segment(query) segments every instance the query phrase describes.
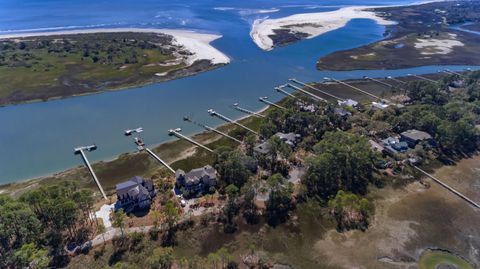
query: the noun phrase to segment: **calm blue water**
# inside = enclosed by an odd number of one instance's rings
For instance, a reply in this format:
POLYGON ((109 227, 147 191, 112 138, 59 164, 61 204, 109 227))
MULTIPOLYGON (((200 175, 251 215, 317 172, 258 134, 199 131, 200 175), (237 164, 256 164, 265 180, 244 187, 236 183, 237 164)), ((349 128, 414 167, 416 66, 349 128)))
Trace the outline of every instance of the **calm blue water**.
MULTIPOLYGON (((142 136, 148 144, 156 144, 168 140, 167 129, 182 127, 186 135, 198 132, 200 128, 181 122, 184 115, 191 115, 198 121, 215 125, 223 122, 207 115, 206 109, 214 108, 221 113, 236 118, 244 115, 228 107, 236 101, 250 109, 260 109, 264 105, 256 100, 261 96, 268 96, 273 100, 278 100, 282 97, 273 91, 273 87, 293 77, 308 81, 317 81, 327 75, 342 79, 359 77, 366 75, 374 77, 435 72, 439 67, 424 67, 406 70, 385 71, 319 72, 315 69, 315 61, 321 56, 331 52, 359 46, 382 38, 383 28, 369 20, 352 20, 346 27, 315 38, 269 52, 263 52, 250 40, 249 33, 252 21, 266 16, 280 17, 292 14, 333 10, 345 5, 378 5, 408 3, 404 1, 304 1, 267 0, 255 1, 158 1, 148 0, 126 1, 97 1, 38 0, 34 1, 0 0, 0 33, 11 32, 111 27, 183 28, 223 34, 222 38, 212 44, 231 57, 233 62, 225 67, 188 78, 133 89, 47 102, 4 107, 0 109, 0 184, 48 174, 82 164, 80 158, 72 153, 73 147, 91 143, 98 144, 98 150, 88 154, 90 160, 94 161, 110 159, 122 153, 135 151, 131 138, 123 137, 123 129, 143 126, 145 130, 142 136)), ((448 67, 457 71, 466 67, 448 67)))

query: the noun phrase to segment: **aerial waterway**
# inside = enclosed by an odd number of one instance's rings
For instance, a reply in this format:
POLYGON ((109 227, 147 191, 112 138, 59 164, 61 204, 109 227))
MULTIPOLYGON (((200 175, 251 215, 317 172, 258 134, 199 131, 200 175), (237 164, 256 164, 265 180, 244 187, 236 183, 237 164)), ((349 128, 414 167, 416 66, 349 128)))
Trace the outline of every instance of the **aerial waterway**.
MULTIPOLYGON (((120 154, 132 151, 131 141, 123 135, 123 130, 131 126, 141 126, 148 130, 142 137, 151 143, 160 143, 172 139, 166 132, 171 126, 181 127, 185 135, 203 131, 201 127, 181 120, 187 115, 197 121, 213 126, 224 123, 221 119, 209 115, 206 110, 214 108, 233 120, 245 115, 241 112, 231 108, 231 104, 238 102, 246 109, 253 111, 260 109, 267 104, 258 101, 260 96, 268 96, 269 101, 279 100, 283 96, 274 91, 274 87, 293 77, 305 82, 318 81, 325 77, 340 79, 405 75, 409 73, 424 74, 438 71, 439 66, 428 66, 410 69, 386 71, 382 70, 339 72, 320 72, 315 69, 316 60, 321 56, 336 51, 360 46, 383 38, 384 28, 371 20, 359 19, 352 20, 344 27, 309 40, 268 52, 261 51, 250 39, 249 32, 253 20, 268 16, 272 18, 301 13, 336 10, 341 5, 385 5, 386 1, 333 1, 307 1, 303 2, 282 0, 243 1, 220 1, 204 0, 192 2, 139 0, 134 2, 122 0, 113 2, 107 1, 41 1, 27 0, 20 3, 16 1, 0 0, 0 34, 17 32, 48 31, 71 29, 118 27, 181 28, 223 34, 222 38, 212 44, 231 58, 232 62, 227 66, 187 78, 125 90, 44 102, 0 107, 0 183, 7 183, 50 174, 83 164, 81 160, 73 155, 73 148, 77 145, 96 143, 98 149, 88 155, 91 162, 110 159, 120 154)), ((445 66, 452 70, 462 70, 468 66, 445 66)), ((410 3, 405 1, 387 1, 387 4, 399 4, 410 3)), ((0 75, 0 80, 9 79, 0 75)))

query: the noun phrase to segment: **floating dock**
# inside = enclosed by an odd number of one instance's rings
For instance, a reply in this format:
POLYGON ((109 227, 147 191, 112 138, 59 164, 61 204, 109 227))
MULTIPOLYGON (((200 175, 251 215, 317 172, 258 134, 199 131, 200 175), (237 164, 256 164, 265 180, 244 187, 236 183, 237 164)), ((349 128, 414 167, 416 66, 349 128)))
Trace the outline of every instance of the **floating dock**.
POLYGON ((184 117, 184 120, 192 123, 204 128, 205 129, 209 131, 212 131, 223 136, 241 144, 243 142, 229 135, 228 134, 218 130, 212 127, 197 122, 188 117, 184 117))
POLYGON ((182 130, 179 128, 175 128, 177 129, 172 129, 168 130, 169 134, 170 135, 174 135, 189 142, 202 148, 212 153, 214 153, 215 152, 211 149, 196 141, 188 137, 183 135, 184 134, 178 133, 182 130))
POLYGON ((286 110, 286 108, 270 101, 269 101, 267 96, 263 96, 265 97, 259 97, 259 101, 264 103, 268 105, 270 105, 283 110, 286 110))
POLYGON ((219 117, 219 118, 236 125, 258 136, 260 136, 257 132, 240 123, 229 118, 217 112, 213 109, 209 109, 207 112, 212 116, 214 116, 219 117))
POLYGON ((84 152, 84 150, 91 151, 96 149, 97 147, 95 144, 93 145, 87 146, 83 146, 75 148, 74 151, 76 154, 80 154, 82 158, 99 189, 102 195, 105 200, 109 200, 108 199, 97 177, 84 152))
POLYGON ((338 100, 343 101, 345 100, 341 98, 332 94, 319 89, 312 86, 306 83, 300 81, 294 78, 292 78, 288 80, 291 81, 300 85, 308 88, 315 91, 319 92, 323 94, 331 97, 338 100))

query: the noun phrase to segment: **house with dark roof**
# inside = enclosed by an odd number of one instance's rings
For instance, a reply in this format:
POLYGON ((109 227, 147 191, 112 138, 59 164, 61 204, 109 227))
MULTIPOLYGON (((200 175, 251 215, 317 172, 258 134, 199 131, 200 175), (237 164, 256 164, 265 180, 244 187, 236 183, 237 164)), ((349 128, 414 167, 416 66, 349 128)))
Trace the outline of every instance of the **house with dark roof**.
POLYGON ((199 192, 208 191, 213 187, 214 188, 217 184, 217 172, 211 165, 207 165, 200 168, 193 169, 187 173, 180 169, 176 170, 176 188, 187 191, 191 193, 195 193, 199 192))
POLYGON ((274 135, 277 136, 281 140, 292 147, 294 147, 301 136, 292 132, 290 133, 286 133, 278 132, 274 135))
POLYGON ((433 139, 431 135, 425 132, 413 129, 412 130, 408 130, 400 134, 401 138, 401 141, 403 141, 407 143, 410 147, 414 148, 416 144, 417 144, 422 141, 427 141, 428 143, 432 143, 433 139))
POLYGON ((117 201, 115 205, 115 210, 122 208, 124 209, 124 212, 128 213, 138 209, 142 209, 149 208, 153 199, 156 195, 156 191, 152 180, 147 180, 138 176, 136 176, 127 181, 117 184, 116 187, 117 201))

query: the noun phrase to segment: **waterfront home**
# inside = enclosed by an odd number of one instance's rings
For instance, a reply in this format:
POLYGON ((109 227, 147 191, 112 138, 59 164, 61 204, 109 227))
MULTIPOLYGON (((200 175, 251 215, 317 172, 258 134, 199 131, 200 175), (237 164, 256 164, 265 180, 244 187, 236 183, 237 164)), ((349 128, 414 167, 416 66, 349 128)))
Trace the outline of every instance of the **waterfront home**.
POLYGON ((378 109, 382 110, 387 108, 389 105, 389 104, 382 102, 372 102, 372 108, 378 109))
POLYGON ((259 155, 265 155, 269 153, 270 151, 270 146, 268 142, 266 141, 263 142, 258 144, 253 148, 254 154, 258 156, 259 155))
POLYGON ((116 189, 117 201, 115 205, 115 210, 122 208, 124 209, 124 212, 128 213, 134 211, 138 209, 142 209, 149 208, 153 199, 156 195, 156 191, 152 180, 147 180, 138 176, 136 176, 125 182, 120 183, 116 185, 116 189))
POLYGON ((339 108, 334 108, 334 114, 335 114, 343 118, 346 118, 352 114, 343 108, 341 107, 337 107, 339 108))
POLYGON ((347 100, 339 100, 337 101, 339 106, 348 107, 356 107, 358 106, 358 102, 354 100, 350 99, 345 99, 347 100))
POLYGON ((288 133, 277 132, 275 135, 276 136, 281 140, 292 147, 295 147, 297 143, 301 136, 301 135, 293 133, 294 132, 288 133))
POLYGON ((186 191, 190 193, 196 193, 200 192, 209 191, 217 185, 217 172, 211 165, 207 165, 200 168, 193 169, 187 173, 180 169, 176 170, 176 188, 186 191))
POLYGON ((413 129, 412 129, 401 133, 401 140, 407 143, 410 147, 414 148, 416 144, 417 144, 422 141, 426 141, 431 144, 433 140, 431 135, 425 132, 413 129))

